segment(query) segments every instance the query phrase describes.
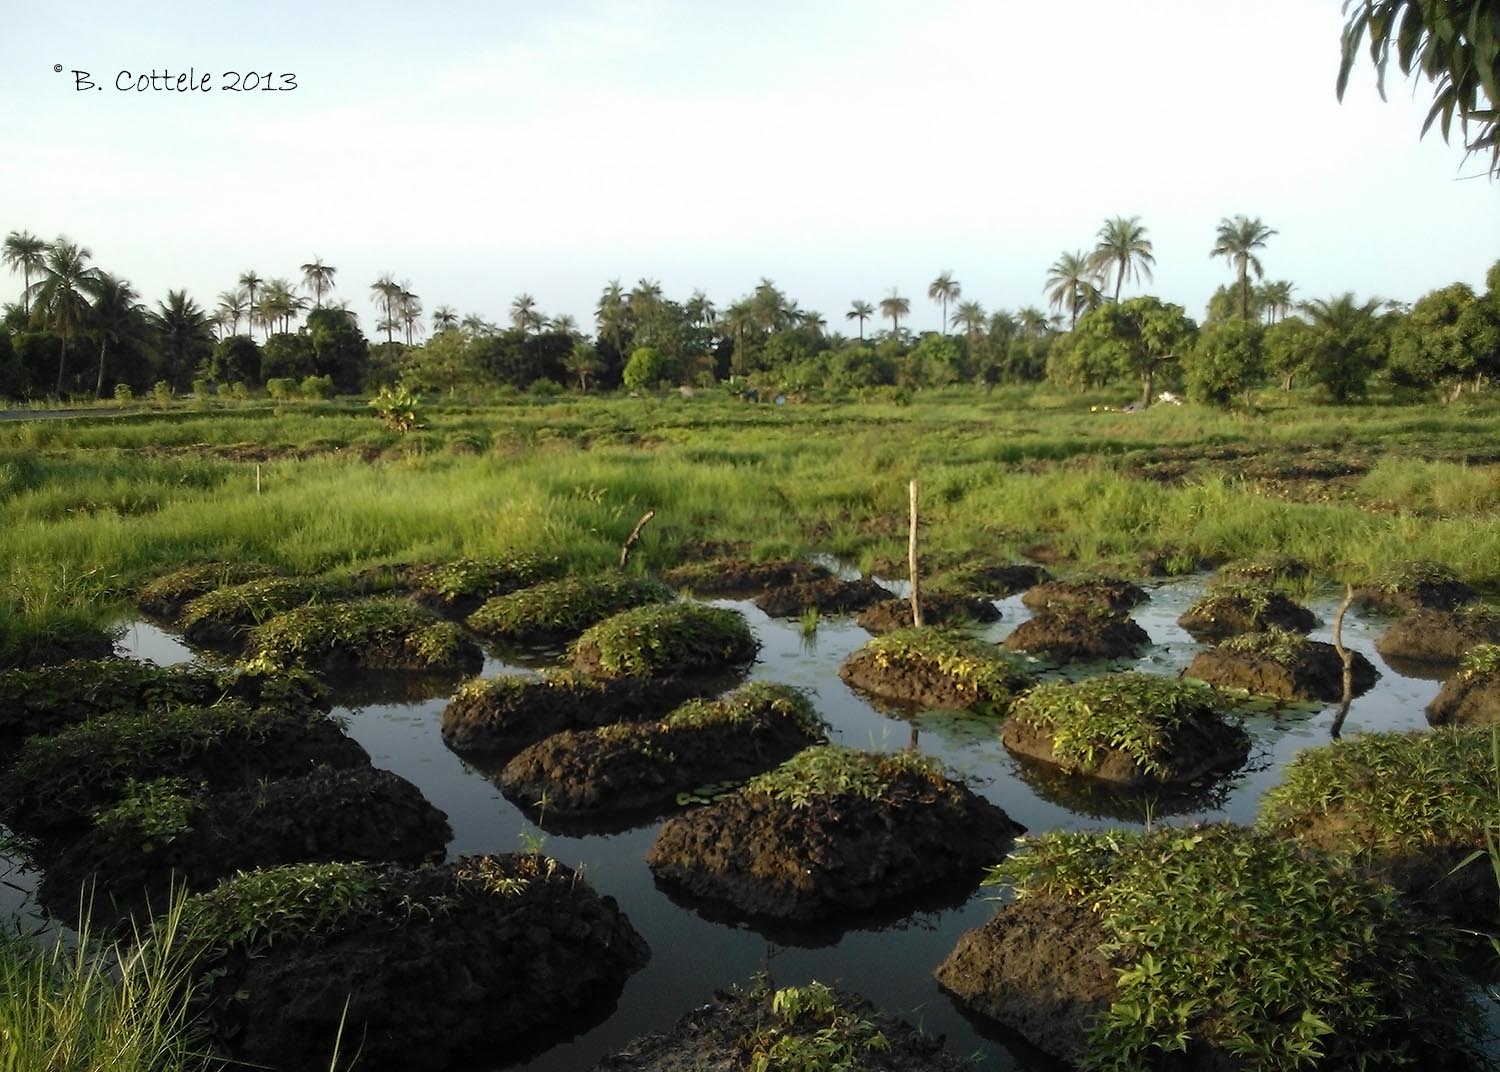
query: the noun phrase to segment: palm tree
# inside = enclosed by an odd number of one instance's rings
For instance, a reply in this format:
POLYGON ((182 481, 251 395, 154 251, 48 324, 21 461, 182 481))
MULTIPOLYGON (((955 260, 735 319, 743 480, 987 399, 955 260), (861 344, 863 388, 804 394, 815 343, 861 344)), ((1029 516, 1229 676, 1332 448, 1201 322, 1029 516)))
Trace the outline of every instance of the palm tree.
POLYGON ((625 293, 618 278, 609 282, 600 298, 596 308, 596 323, 600 336, 609 336, 617 354, 623 355, 623 332, 627 324, 628 316, 625 293))
POLYGON ((929 286, 927 294, 930 300, 939 301, 942 313, 941 329, 945 334, 949 324, 947 310, 948 303, 959 298, 961 291, 960 284, 952 278, 952 271, 943 271, 929 286))
POLYGON ((397 297, 396 314, 399 320, 404 327, 406 343, 409 346, 413 345, 414 335, 422 309, 419 297, 411 291, 409 281, 403 281, 400 285, 400 291, 397 297))
POLYGON ((85 293, 98 282, 99 270, 87 265, 92 255, 90 251, 61 237, 48 246, 41 269, 41 277, 28 290, 32 321, 57 332, 62 342, 55 393, 61 397, 69 341, 87 324, 89 306, 85 293))
POLYGON ((539 315, 536 311, 536 301, 530 294, 522 293, 513 300, 510 307, 510 319, 514 327, 525 333, 533 324, 539 321, 539 315))
POLYGON ((577 322, 575 317, 570 314, 560 314, 547 322, 546 329, 554 333, 573 335, 577 333, 577 322))
POLYGON ((246 317, 248 312, 248 306, 243 292, 238 290, 225 290, 218 295, 218 304, 216 312, 216 317, 220 324, 229 324, 230 335, 237 334, 237 327, 240 320, 246 317))
POLYGON ((304 285, 314 293, 315 308, 322 308, 322 298, 324 293, 333 288, 333 282, 337 269, 323 263, 320 257, 315 257, 313 260, 300 266, 304 285))
POLYGON ((757 325, 768 334, 788 327, 794 320, 794 312, 784 293, 779 290, 771 279, 762 277, 751 299, 752 312, 757 325))
POLYGON ((958 304, 952 317, 952 325, 963 325, 971 349, 982 334, 987 321, 987 315, 978 301, 966 301, 958 304))
POLYGON ((588 389, 588 378, 603 370, 603 364, 599 359, 592 345, 580 339, 574 345, 569 355, 563 362, 564 371, 579 378, 580 391, 586 393, 588 389))
POLYGON ((434 333, 452 329, 457 327, 460 321, 457 312, 450 306, 445 304, 437 307, 431 315, 431 322, 434 333))
POLYGON ((382 320, 377 326, 377 330, 385 330, 388 344, 393 341, 393 331, 397 324, 395 312, 403 287, 394 280, 392 273, 386 271, 371 286, 372 295, 382 311, 382 320))
MULTIPOLYGON (((246 292, 248 306, 254 311, 257 302, 256 295, 258 290, 264 282, 253 269, 244 272, 239 276, 238 283, 246 292)), ((253 340, 253 330, 254 320, 250 319, 248 327, 249 335, 253 340)))
POLYGON ((1113 300, 1118 303, 1123 280, 1127 278, 1151 280, 1154 261, 1151 241, 1145 237, 1146 228, 1140 224, 1138 215, 1129 218, 1117 217, 1107 220, 1098 233, 1098 243, 1090 256, 1089 266, 1105 281, 1112 268, 1116 276, 1113 300))
POLYGON ((713 324, 717 315, 717 311, 714 305, 702 289, 695 289, 686 304, 684 310, 691 325, 702 327, 707 327, 713 324))
POLYGON ((1268 322, 1273 324, 1287 315, 1293 306, 1292 296, 1295 286, 1290 281, 1279 280, 1265 283, 1261 290, 1262 302, 1267 312, 1268 322))
POLYGON ((211 318, 182 290, 169 290, 165 301, 159 303, 158 311, 149 316, 159 335, 167 373, 166 378, 175 385, 184 383, 197 367, 198 361, 207 356, 212 347, 211 318))
POLYGON ((910 314, 910 301, 900 296, 896 287, 892 287, 889 295, 880 301, 880 308, 882 316, 889 316, 893 322, 893 334, 899 334, 899 317, 910 314))
POLYGON ((661 310, 664 294, 658 281, 642 277, 628 295, 627 306, 629 317, 635 328, 636 332, 646 340, 655 339, 657 320, 661 310))
POLYGON ((1369 374, 1379 363, 1386 346, 1378 315, 1383 303, 1381 298, 1373 298, 1362 304, 1357 302, 1352 292, 1328 299, 1315 299, 1299 303, 1298 308, 1311 322, 1307 363, 1315 381, 1321 383, 1339 404, 1364 393, 1369 374))
POLYGON ((499 331, 498 326, 485 320, 477 314, 470 313, 464 316, 460 322, 460 328, 472 338, 477 337, 484 337, 496 335, 499 331))
POLYGON ((1040 338, 1046 335, 1050 328, 1049 318, 1043 311, 1034 306, 1027 306, 1018 310, 1015 318, 1018 329, 1023 336, 1030 339, 1040 338))
POLYGON ((1070 331, 1076 328, 1079 313, 1098 304, 1102 299, 1096 283, 1097 273, 1083 253, 1079 251, 1074 253, 1063 253, 1049 270, 1046 286, 1051 288, 1047 293, 1051 307, 1070 312, 1070 331))
POLYGON ((96 384, 96 397, 103 397, 103 391, 106 355, 110 346, 121 347, 145 337, 145 307, 140 304, 138 295, 128 282, 101 272, 89 288, 94 298, 91 309, 90 326, 100 340, 99 366, 96 384))
POLYGON ((48 245, 43 239, 24 231, 12 231, 7 236, 0 254, 0 260, 14 271, 20 271, 23 275, 22 310, 25 317, 29 319, 30 313, 29 297, 31 288, 30 276, 34 273, 40 274, 44 268, 48 245))
POLYGON ((1223 256, 1236 270, 1241 290, 1241 317, 1248 320, 1249 302, 1249 271, 1253 270, 1258 280, 1264 276, 1263 266, 1254 251, 1265 246, 1266 240, 1278 232, 1269 228, 1258 218, 1251 219, 1240 215, 1233 218, 1222 218, 1219 225, 1215 244, 1209 256, 1223 256))
POLYGON ((731 338, 733 342, 731 362, 732 371, 739 373, 749 372, 749 348, 746 339, 757 326, 757 322, 752 300, 747 297, 731 305, 724 313, 723 320, 722 334, 731 338))
POLYGON ((851 302, 850 310, 845 314, 846 320, 858 320, 860 341, 864 341, 863 329, 866 319, 873 317, 875 313, 875 307, 866 301, 856 299, 851 302))
POLYGON ((290 332, 292 318, 306 307, 306 300, 296 295, 289 281, 280 278, 263 282, 264 292, 258 307, 261 311, 261 318, 268 331, 277 330, 284 332, 290 332))

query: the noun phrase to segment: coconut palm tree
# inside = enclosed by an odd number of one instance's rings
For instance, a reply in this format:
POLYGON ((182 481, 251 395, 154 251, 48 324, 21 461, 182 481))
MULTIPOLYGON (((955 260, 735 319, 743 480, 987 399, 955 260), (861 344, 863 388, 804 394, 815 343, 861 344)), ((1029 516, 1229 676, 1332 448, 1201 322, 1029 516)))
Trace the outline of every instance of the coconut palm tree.
POLYGON ((460 323, 458 313, 450 306, 445 304, 437 307, 431 315, 432 328, 435 333, 456 328, 460 323))
POLYGON ((315 308, 322 308, 322 298, 324 293, 332 289, 337 269, 323 263, 320 257, 315 257, 313 260, 300 266, 303 277, 304 286, 314 294, 315 308))
POLYGON ((1044 337, 1051 328, 1050 321, 1047 315, 1036 306, 1026 306, 1017 311, 1015 319, 1018 329, 1023 337, 1034 339, 1044 337))
POLYGON ((1102 296, 1097 285, 1097 273, 1081 250, 1074 253, 1064 253, 1051 267, 1046 281, 1047 293, 1051 307, 1070 313, 1070 331, 1076 328, 1078 314, 1100 303, 1102 296))
POLYGON ((941 331, 945 333, 949 325, 947 310, 949 302, 955 300, 960 296, 961 290, 960 284, 952 278, 952 271, 943 271, 929 286, 927 294, 930 300, 939 301, 942 314, 941 325, 941 331))
POLYGON ((1257 279, 1263 278, 1263 266, 1254 251, 1264 247, 1268 238, 1276 234, 1275 230, 1268 227, 1258 218, 1253 219, 1240 215, 1233 218, 1221 218, 1211 257, 1222 256, 1235 268, 1241 291, 1241 318, 1249 319, 1249 272, 1253 270, 1257 279))
POLYGON ((690 324, 696 327, 709 327, 716 321, 717 311, 713 303, 702 289, 695 289, 684 307, 684 311, 690 324))
POLYGON ((893 286, 888 296, 880 301, 881 315, 890 317, 893 322, 893 334, 899 334, 899 317, 909 315, 910 309, 910 301, 899 295, 897 288, 893 286))
POLYGON ((513 326, 524 333, 539 319, 536 310, 536 300, 529 293, 522 293, 513 300, 510 306, 510 319, 513 326))
POLYGON ((987 315, 978 301, 963 301, 956 306, 952 319, 952 326, 962 325, 971 349, 982 335, 987 322, 987 315))
POLYGON ((863 330, 866 319, 873 317, 875 313, 875 307, 866 301, 856 299, 851 302, 851 307, 845 314, 846 320, 858 320, 860 341, 864 340, 863 330))
POLYGON ((370 286, 372 296, 382 311, 382 318, 376 330, 384 330, 387 335, 387 344, 393 342, 393 332, 398 323, 396 315, 396 308, 403 286, 395 281, 391 272, 385 272, 370 286))
POLYGON ((90 311, 89 326, 100 342, 98 373, 96 383, 96 397, 103 397, 105 367, 107 351, 112 347, 118 348, 145 339, 147 331, 146 311, 137 294, 128 282, 101 272, 88 288, 94 298, 90 311))
POLYGON ((596 375, 603 370, 603 364, 599 359, 593 345, 579 338, 574 345, 568 357, 564 359, 563 366, 566 373, 578 377, 581 392, 586 393, 588 389, 588 380, 590 376, 596 375))
POLYGON ((493 336, 499 333, 498 326, 485 320, 477 314, 471 313, 465 315, 460 322, 460 328, 472 338, 493 336))
POLYGON ((148 316, 158 333, 166 372, 165 378, 175 385, 181 385, 189 379, 201 360, 209 355, 212 349, 211 318, 182 290, 169 290, 165 301, 159 302, 158 310, 148 316))
POLYGON ((99 270, 90 266, 91 251, 61 237, 47 247, 39 279, 27 290, 32 321, 57 333, 62 341, 55 394, 61 396, 69 341, 88 324, 89 304, 85 295, 97 282, 99 270))
POLYGON ((221 325, 228 324, 230 335, 237 334, 237 327, 240 320, 246 318, 249 310, 244 293, 239 290, 225 290, 218 295, 218 305, 216 311, 216 319, 221 325))
POLYGON ((407 346, 413 345, 415 332, 419 330, 418 321, 422 311, 422 306, 419 296, 412 292, 408 281, 403 281, 400 285, 400 292, 397 298, 396 315, 404 329, 407 346))
POLYGON ((1111 270, 1115 273, 1113 300, 1118 303, 1123 280, 1127 278, 1151 280, 1154 261, 1151 241, 1145 237, 1146 228, 1140 224, 1138 215, 1129 218, 1117 217, 1105 221, 1098 234, 1098 243, 1090 256, 1089 264, 1101 281, 1106 281, 1111 270))
POLYGON ((623 333, 628 325, 628 315, 625 292, 618 278, 609 281, 596 306, 596 324, 600 337, 608 337, 612 343, 617 354, 623 355, 623 333))
POLYGON ((1293 306, 1292 293, 1296 288, 1290 281, 1280 280, 1265 283, 1260 292, 1262 304, 1266 311, 1269 324, 1273 324, 1280 320, 1284 319, 1293 306))
MULTIPOLYGON (((248 306, 253 311, 257 304, 257 293, 265 281, 252 269, 241 273, 238 280, 239 286, 245 290, 248 306)), ((248 323, 249 336, 253 339, 253 328, 254 322, 253 317, 248 323)))
POLYGON ((31 277, 33 273, 40 274, 44 267, 49 243, 25 231, 13 231, 8 234, 0 251, 0 260, 12 270, 23 273, 22 311, 25 318, 30 318, 30 303, 31 277))

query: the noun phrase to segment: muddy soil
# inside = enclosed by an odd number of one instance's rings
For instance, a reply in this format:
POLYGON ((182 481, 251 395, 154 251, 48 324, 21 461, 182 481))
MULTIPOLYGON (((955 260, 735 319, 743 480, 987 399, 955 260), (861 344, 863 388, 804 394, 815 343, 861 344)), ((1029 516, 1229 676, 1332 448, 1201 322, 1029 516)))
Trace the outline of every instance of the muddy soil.
POLYGON ((935 972, 938 985, 967 1010, 1015 1031, 1046 1052, 1076 1065, 1083 1055, 1092 1024, 1117 998, 1116 971, 1098 949, 1108 939, 1095 914, 1086 908, 1053 898, 1034 896, 1001 907, 989 922, 965 934, 935 972))
POLYGON ((1123 612, 1149 600, 1146 590, 1127 580, 1110 577, 1098 577, 1073 580, 1048 581, 1028 589, 1022 596, 1022 604, 1037 611, 1094 607, 1102 606, 1112 611, 1123 612))
POLYGON ((1372 586, 1355 587, 1353 602, 1370 610, 1393 615, 1410 614, 1425 610, 1452 611, 1478 599, 1478 593, 1465 583, 1455 580, 1423 581, 1413 585, 1391 588, 1372 586))
POLYGON ((801 560, 787 559, 753 562, 741 556, 684 565, 668 570, 662 574, 662 581, 674 589, 686 589, 701 597, 728 598, 759 595, 771 589, 829 579, 833 576, 826 567, 801 560))
MULTIPOLYGON (((1254 695, 1287 700, 1337 702, 1343 698, 1342 662, 1333 644, 1309 640, 1308 645, 1292 664, 1283 664, 1267 655, 1232 651, 1216 647, 1197 653, 1184 675, 1226 688, 1244 689, 1254 695)), ((1353 695, 1358 696, 1372 688, 1379 675, 1374 666, 1360 653, 1354 651, 1351 682, 1353 695)))
POLYGON ((498 782, 506 797, 526 809, 545 799, 545 810, 559 817, 616 812, 636 813, 670 810, 678 793, 713 783, 742 780, 772 768, 822 737, 808 732, 796 721, 768 708, 742 723, 670 728, 652 722, 600 731, 566 731, 537 742, 513 758, 503 769, 498 782))
POLYGON ((1098 606, 1054 605, 1036 612, 1034 616, 1021 624, 1003 641, 1003 646, 1011 650, 1042 654, 1060 661, 1112 659, 1136 656, 1151 643, 1150 637, 1135 621, 1122 613, 1102 612, 1098 606))
POLYGON ((853 794, 814 798, 801 808, 766 794, 740 792, 666 821, 646 859, 657 879, 694 896, 731 905, 747 916, 807 922, 844 912, 862 910, 971 872, 977 881, 980 868, 1003 858, 1023 829, 997 807, 954 782, 955 800, 923 779, 908 775, 878 801, 853 794))
POLYGON ((1427 719, 1432 725, 1489 726, 1500 722, 1500 674, 1459 674, 1448 679, 1426 709, 1427 719))
POLYGON ((1043 566, 1031 564, 1008 564, 964 563, 954 568, 954 579, 960 579, 964 587, 979 595, 994 599, 1001 599, 1053 580, 1051 574, 1043 566))
POLYGON ((285 937, 251 957, 238 950, 199 966, 214 971, 209 1009, 216 1036, 237 1060, 284 1070, 329 1068, 342 1021, 342 1057, 358 1054, 358 1067, 373 1072, 430 1072, 515 1062, 608 1016, 626 978, 645 964, 650 950, 610 897, 601 897, 569 868, 535 857, 492 857, 518 878, 518 888, 499 889, 454 878, 469 861, 391 873, 390 886, 415 904, 443 904, 443 910, 402 911, 397 902, 383 915, 306 938, 285 937))
POLYGON ((0 671, 34 669, 82 659, 103 659, 113 654, 115 646, 114 637, 101 630, 85 630, 35 644, 13 647, 0 647, 0 671))
POLYGON ((1179 617, 1178 624, 1196 640, 1213 641, 1242 633, 1266 629, 1273 626, 1291 632, 1306 633, 1318 626, 1318 618, 1312 611, 1294 602, 1280 592, 1268 590, 1254 594, 1223 589, 1210 589, 1208 593, 1179 617))
POLYGON ((1500 644, 1500 611, 1486 605, 1474 604, 1455 610, 1419 610, 1398 620, 1376 639, 1376 647, 1379 654, 1415 663, 1440 664, 1457 664, 1471 648, 1481 644, 1500 644))
POLYGON ((1220 774, 1234 770, 1243 764, 1250 751, 1250 738, 1244 730, 1228 723, 1216 714, 1183 723, 1170 733, 1163 746, 1160 761, 1167 769, 1165 775, 1143 769, 1138 760, 1123 749, 1109 748, 1099 750, 1090 769, 1075 768, 1072 762, 1059 759, 1054 750, 1054 732, 1019 716, 1007 719, 1001 733, 1001 741, 1013 754, 1063 769, 1073 774, 1129 789, 1140 789, 1156 786, 1181 786, 1195 782, 1211 774, 1220 774))
POLYGON ((614 723, 656 719, 687 699, 712 694, 728 686, 731 680, 723 677, 685 677, 651 680, 630 679, 596 680, 572 672, 559 672, 542 679, 508 678, 471 682, 461 687, 442 713, 442 735, 446 745, 458 753, 506 759, 533 743, 565 730, 582 730, 614 723))
MULTIPOLYGON (((991 600, 977 596, 923 592, 920 599, 924 625, 935 626, 965 623, 990 623, 1000 620, 1001 613, 991 600)), ((912 613, 910 601, 906 599, 889 599, 870 605, 856 619, 858 624, 869 632, 878 635, 912 625, 912 613)))
POLYGON ((50 863, 38 892, 39 900, 54 916, 75 925, 82 891, 93 898, 92 924, 101 925, 135 916, 142 925, 150 919, 149 906, 159 909, 168 904, 174 888, 203 892, 234 872, 293 863, 344 860, 384 861, 411 864, 441 860, 452 833, 444 813, 432 806, 412 783, 384 770, 320 768, 304 775, 276 780, 211 796, 189 815, 190 829, 164 836, 146 831, 138 822, 92 830, 50 863))
MULTIPOLYGON (((768 1048, 779 1037, 806 1039, 810 1048, 816 1046, 814 1035, 825 1028, 828 1021, 807 1015, 790 1024, 773 1012, 770 992, 719 991, 712 1002, 700 1006, 683 1016, 668 1032, 640 1037, 594 1066, 592 1072, 743 1072, 755 1058, 757 1038, 768 1048)), ((867 1023, 884 1037, 885 1048, 857 1047, 859 1072, 965 1072, 974 1066, 944 1052, 941 1039, 935 1039, 898 1018, 878 1011, 867 1000, 852 994, 837 992, 838 1015, 867 1023)))
POLYGON ((863 610, 878 602, 893 599, 894 593, 871 580, 864 578, 853 581, 844 581, 836 577, 795 583, 766 591, 754 600, 756 606, 772 618, 795 618, 811 608, 823 614, 845 614, 863 610))

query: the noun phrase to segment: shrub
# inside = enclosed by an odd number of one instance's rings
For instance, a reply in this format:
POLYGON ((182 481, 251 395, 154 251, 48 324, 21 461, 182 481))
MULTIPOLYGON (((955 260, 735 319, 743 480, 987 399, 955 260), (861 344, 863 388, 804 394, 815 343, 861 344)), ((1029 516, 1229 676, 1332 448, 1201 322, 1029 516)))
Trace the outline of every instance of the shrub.
POLYGON ((332 398, 335 392, 332 376, 327 374, 319 376, 310 375, 301 380, 300 391, 303 397, 316 400, 326 400, 332 398))
POLYGON ((267 380, 265 385, 268 393, 271 398, 278 401, 290 400, 295 397, 297 390, 297 381, 290 377, 274 377, 267 380))
POLYGON ((113 396, 116 401, 123 402, 128 402, 132 400, 134 396, 131 388, 128 384, 118 383, 114 386, 113 396))
POLYGON ((402 385, 398 384, 394 387, 382 386, 376 397, 370 400, 369 405, 386 425, 396 431, 405 434, 421 426, 419 407, 422 397, 409 391, 402 385))

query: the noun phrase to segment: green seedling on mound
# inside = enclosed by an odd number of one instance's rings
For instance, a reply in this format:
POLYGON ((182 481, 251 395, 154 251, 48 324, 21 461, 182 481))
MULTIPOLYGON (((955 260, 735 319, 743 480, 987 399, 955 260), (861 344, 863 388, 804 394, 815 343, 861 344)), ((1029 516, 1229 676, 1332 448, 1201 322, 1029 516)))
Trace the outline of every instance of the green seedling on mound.
POLYGON ((1349 851, 1361 854, 1407 852, 1434 845, 1480 848, 1485 845, 1485 831, 1500 825, 1500 801, 1496 792, 1495 754, 1490 733, 1441 728, 1422 732, 1364 734, 1300 752, 1284 770, 1282 782, 1266 793, 1260 807, 1257 825, 1272 832, 1295 836, 1305 820, 1331 813, 1339 814, 1341 828, 1347 827, 1349 851))
POLYGON ((417 667, 442 667, 460 662, 471 645, 457 625, 440 620, 419 606, 398 596, 374 599, 307 605, 288 610, 255 628, 249 636, 250 666, 275 668, 343 659, 362 665, 417 667))
POLYGON ((138 603, 152 613, 174 614, 188 601, 218 589, 272 576, 276 572, 269 567, 258 563, 244 562, 215 562, 190 565, 157 577, 141 586, 137 594, 138 603))
POLYGON ((571 648, 577 668, 611 677, 652 677, 703 672, 743 665, 753 660, 759 647, 742 615, 736 611, 688 603, 652 604, 615 615, 585 631, 571 648))
POLYGON ((571 578, 537 584, 503 596, 492 598, 466 620, 474 631, 497 638, 560 637, 575 636, 602 619, 622 611, 649 604, 671 602, 674 598, 672 591, 658 581, 615 573, 583 578, 571 578))
POLYGON ((1467 679, 1484 676, 1500 675, 1500 645, 1490 644, 1480 644, 1468 651, 1461 662, 1459 674, 1462 678, 1467 679))
POLYGON ((747 725, 760 720, 768 713, 778 716, 796 725, 807 737, 819 737, 827 732, 829 726, 817 713, 807 696, 799 690, 789 686, 765 682, 755 682, 743 686, 727 696, 715 700, 701 699, 690 700, 675 709, 664 718, 659 725, 668 730, 689 730, 717 726, 747 725))
POLYGON ((899 786, 916 781, 935 793, 952 798, 956 795, 937 761, 916 752, 872 753, 831 745, 807 748, 776 768, 750 780, 741 791, 744 795, 764 795, 800 810, 816 801, 850 795, 873 801, 887 800, 899 786))
POLYGON ((275 615, 333 593, 332 586, 306 578, 270 577, 227 586, 194 598, 184 606, 179 624, 187 631, 201 625, 216 624, 229 625, 259 623, 275 615))
POLYGON ((1265 630, 1240 634, 1226 639, 1218 645, 1220 649, 1247 655, 1263 656, 1283 666, 1293 667, 1313 649, 1314 642, 1305 636, 1276 627, 1272 627, 1265 630))
MULTIPOLYGON (((830 986, 814 980, 804 987, 786 987, 769 994, 770 1021, 756 1028, 741 1043, 750 1072, 818 1072, 822 1069, 861 1068, 868 1054, 889 1052, 891 1044, 876 1024, 844 1006, 830 986)), ((763 1000, 759 990, 749 996, 763 1000)))
POLYGON ((1469 1067, 1481 1025, 1444 930, 1408 915, 1398 894, 1386 885, 1358 880, 1271 834, 1225 825, 1135 833, 1053 833, 1021 842, 1019 851, 992 870, 986 884, 1011 886, 1019 896, 1050 895, 1086 907, 1097 915, 1110 941, 1100 949, 1117 970, 1117 997, 1092 1030, 1083 1068, 1117 1070, 1156 1067, 1164 1054, 1185 1053, 1191 1042, 1205 1042, 1250 1069, 1282 1070, 1414 1063, 1416 1067, 1469 1067))
POLYGON ((507 558, 483 560, 467 559, 410 567, 406 580, 409 585, 416 589, 432 592, 446 599, 486 595, 499 590, 510 590, 538 583, 556 575, 561 565, 555 558, 523 554, 518 554, 507 558))
POLYGON ((928 627, 894 630, 867 643, 860 653, 871 657, 880 669, 909 673, 935 673, 951 682, 959 691, 973 697, 972 707, 1002 706, 1032 684, 1024 660, 985 643, 943 630, 928 627))
POLYGON ((183 778, 167 777, 138 782, 135 778, 129 779, 118 801, 113 806, 95 811, 94 822, 101 829, 114 832, 132 826, 139 837, 142 851, 149 852, 191 831, 194 817, 203 808, 208 787, 203 783, 194 784, 183 778))
POLYGON ((1164 752, 1174 730, 1181 725, 1212 716, 1223 705, 1215 691, 1200 683, 1133 671, 1090 678, 1079 682, 1054 682, 1037 686, 1017 701, 1010 718, 1036 726, 1052 735, 1054 754, 1065 763, 1087 770, 1095 768, 1101 753, 1115 749, 1129 754, 1143 771, 1165 777, 1169 773, 1164 752))
POLYGON ((1187 609, 1186 615, 1202 615, 1212 619, 1231 612, 1238 613, 1241 608, 1248 610, 1252 624, 1258 622, 1260 618, 1270 607, 1272 590, 1258 582, 1229 582, 1213 586, 1187 609))

